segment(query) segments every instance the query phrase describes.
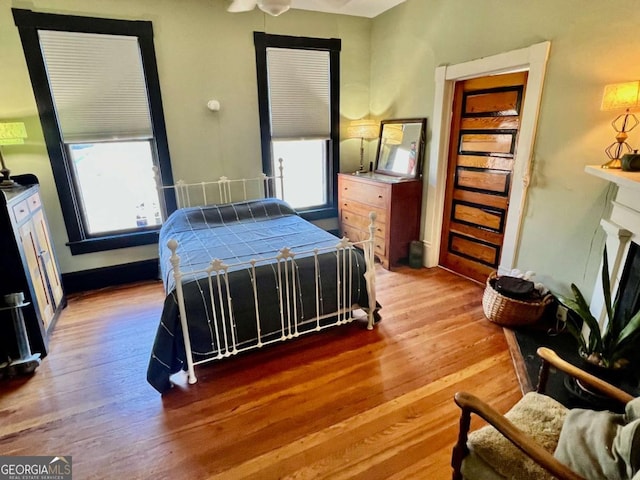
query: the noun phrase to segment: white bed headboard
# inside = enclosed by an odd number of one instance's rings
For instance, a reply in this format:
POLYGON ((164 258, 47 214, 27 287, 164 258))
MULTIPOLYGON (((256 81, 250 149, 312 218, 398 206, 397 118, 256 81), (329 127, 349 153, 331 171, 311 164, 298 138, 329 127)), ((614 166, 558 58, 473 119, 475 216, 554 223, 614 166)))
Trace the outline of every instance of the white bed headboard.
POLYGON ((160 178, 156 168, 156 177, 157 187, 159 191, 174 189, 178 208, 220 204, 264 198, 277 197, 284 199, 283 165, 283 160, 279 158, 279 174, 274 176, 261 175, 253 178, 233 179, 223 176, 216 180, 188 183, 180 179, 173 185, 160 185, 160 178), (278 192, 276 185, 280 187, 278 192))

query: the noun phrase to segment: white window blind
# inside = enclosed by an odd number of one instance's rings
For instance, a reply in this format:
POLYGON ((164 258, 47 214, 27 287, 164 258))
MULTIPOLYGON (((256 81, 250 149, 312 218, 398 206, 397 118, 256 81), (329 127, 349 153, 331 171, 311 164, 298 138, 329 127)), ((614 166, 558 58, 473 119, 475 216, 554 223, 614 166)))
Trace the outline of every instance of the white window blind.
POLYGON ((44 60, 63 140, 69 142, 152 138, 152 129, 146 84, 137 37, 40 30, 39 35, 44 60))
POLYGON ((271 125, 271 136, 275 139, 293 139, 330 138, 331 129, 330 114, 330 57, 328 51, 276 48, 268 47, 267 54, 268 83, 271 125))

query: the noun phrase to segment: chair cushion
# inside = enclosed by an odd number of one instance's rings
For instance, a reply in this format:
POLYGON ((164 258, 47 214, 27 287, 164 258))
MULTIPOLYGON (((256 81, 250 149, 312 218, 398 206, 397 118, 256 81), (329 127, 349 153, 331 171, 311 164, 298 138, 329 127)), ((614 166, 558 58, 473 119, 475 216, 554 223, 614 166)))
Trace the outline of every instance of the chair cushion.
POLYGON ((566 417, 555 454, 556 458, 587 479, 629 480, 640 471, 640 397, 626 404, 625 414, 617 414, 606 411, 596 411, 580 409, 571 410, 566 417))
MULTIPOLYGON (((468 441, 468 447, 472 453, 478 456, 496 472, 507 479, 534 480, 553 479, 553 477, 516 447, 492 426, 486 426, 469 434, 468 441)), ((562 426, 568 410, 563 405, 551 398, 535 392, 529 392, 504 416, 535 441, 551 453, 555 451, 562 426)), ((473 476, 465 474, 465 479, 473 476)))
POLYGON ((497 473, 492 467, 482 460, 479 456, 472 452, 470 452, 463 460, 461 467, 461 471, 464 480, 506 480, 505 477, 497 473))

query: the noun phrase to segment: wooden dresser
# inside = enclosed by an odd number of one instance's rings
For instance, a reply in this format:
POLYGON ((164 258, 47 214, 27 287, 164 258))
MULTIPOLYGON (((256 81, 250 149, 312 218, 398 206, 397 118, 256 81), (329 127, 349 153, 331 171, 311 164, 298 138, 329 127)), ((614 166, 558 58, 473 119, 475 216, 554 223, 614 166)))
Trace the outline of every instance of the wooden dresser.
MULTIPOLYGON (((46 355, 48 347, 48 337, 61 310, 66 303, 64 295, 58 266, 54 253, 47 222, 41 203, 39 187, 36 183, 7 189, 0 189, 0 263, 2 267, 0 277, 0 304, 3 304, 2 296, 11 293, 24 292, 25 301, 30 304, 22 309, 31 350, 46 355)), ((17 346, 11 320, 1 316, 0 321, 0 354, 8 354, 15 358, 17 346)), ((21 181, 23 177, 34 182, 36 177, 30 175, 15 177, 21 181)))
POLYGON ((374 211, 377 216, 375 226, 375 252, 385 269, 392 269, 400 259, 408 257, 410 242, 419 238, 422 190, 422 182, 418 179, 402 179, 398 177, 371 173, 359 174, 339 174, 338 182, 339 218, 341 234, 353 241, 360 241, 368 238, 369 212, 374 211))

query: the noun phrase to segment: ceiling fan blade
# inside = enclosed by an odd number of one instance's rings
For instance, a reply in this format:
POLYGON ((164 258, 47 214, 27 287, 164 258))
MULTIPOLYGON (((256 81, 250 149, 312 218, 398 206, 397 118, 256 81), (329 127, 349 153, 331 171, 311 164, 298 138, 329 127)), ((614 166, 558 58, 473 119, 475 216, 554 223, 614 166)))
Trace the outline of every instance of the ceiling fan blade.
POLYGON ((325 3, 329 4, 331 7, 336 8, 341 8, 345 6, 347 4, 351 2, 351 0, 325 0, 325 3))
POLYGON ((254 9, 256 5, 256 0, 232 0, 232 2, 227 9, 228 12, 234 13, 245 12, 250 11, 254 9))
POLYGON ((257 0, 257 4, 258 8, 267 13, 273 16, 277 16, 289 10, 291 6, 291 0, 257 0))

